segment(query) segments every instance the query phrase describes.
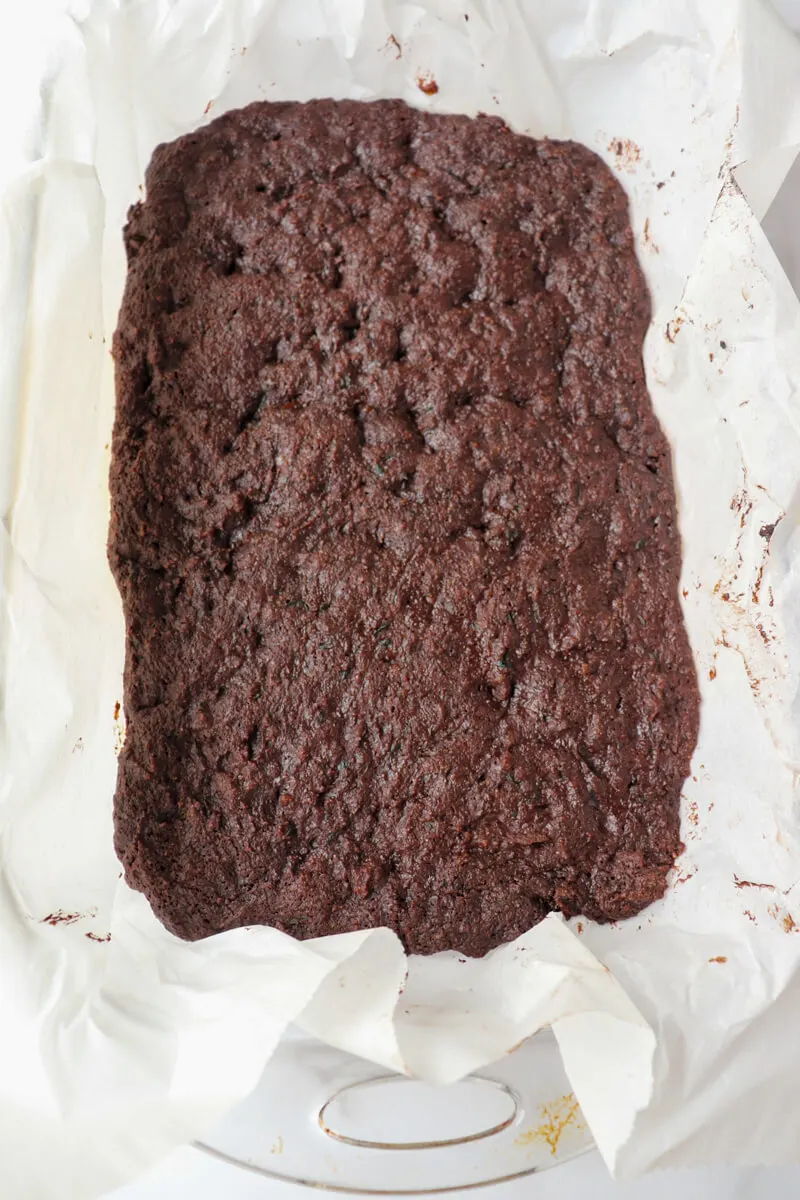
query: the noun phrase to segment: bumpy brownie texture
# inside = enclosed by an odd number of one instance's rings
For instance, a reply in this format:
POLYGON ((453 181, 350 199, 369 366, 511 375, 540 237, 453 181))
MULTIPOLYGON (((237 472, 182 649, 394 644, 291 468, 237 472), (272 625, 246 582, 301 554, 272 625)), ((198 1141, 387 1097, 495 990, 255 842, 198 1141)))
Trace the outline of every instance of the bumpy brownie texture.
POLYGON ((680 552, 669 450, 650 406, 640 354, 650 303, 634 250, 624 193, 603 163, 583 146, 517 137, 499 119, 422 114, 403 103, 254 104, 155 151, 147 176, 146 200, 132 208, 125 236, 130 268, 115 343, 118 401, 113 447, 110 558, 127 616, 126 739, 116 793, 116 845, 130 883, 144 892, 167 927, 189 939, 248 923, 268 923, 301 938, 386 924, 412 952, 452 948, 478 955, 524 931, 554 909, 602 920, 629 917, 661 895, 679 847, 679 795, 697 735, 699 694, 677 597, 680 552))

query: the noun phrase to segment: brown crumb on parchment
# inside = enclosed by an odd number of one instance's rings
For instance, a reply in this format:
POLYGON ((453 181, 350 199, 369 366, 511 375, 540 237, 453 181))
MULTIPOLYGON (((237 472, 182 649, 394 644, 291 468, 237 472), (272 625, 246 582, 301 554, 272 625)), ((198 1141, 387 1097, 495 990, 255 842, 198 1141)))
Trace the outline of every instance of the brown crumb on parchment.
POLYGON ((727 963, 728 960, 726 956, 719 955, 708 959, 708 963, 717 963, 722 964, 727 963))
POLYGON ((650 218, 648 217, 645 221, 643 231, 643 239, 645 244, 652 252, 657 254, 660 253, 660 249, 653 239, 650 228, 650 218))
POLYGON ((126 726, 121 714, 121 703, 117 701, 114 708, 114 753, 118 757, 121 752, 124 745, 127 731, 126 726))
POLYGON ((750 888, 768 890, 772 891, 776 890, 773 884, 764 883, 741 879, 734 873, 733 877, 736 889, 745 889, 750 888))
POLYGON ((630 139, 614 138, 608 144, 607 150, 614 155, 618 169, 633 171, 641 160, 641 148, 630 139))
POLYGON ((40 923, 47 924, 52 926, 65 925, 71 925, 83 919, 84 914, 73 912, 66 912, 59 908, 41 919, 40 923))
POLYGON ((768 910, 769 915, 778 922, 787 934, 791 934, 800 931, 800 927, 795 921, 791 914, 784 909, 779 904, 775 903, 769 905, 768 910))
POLYGON ((667 323, 665 330, 665 335, 666 339, 669 343, 674 344, 676 338, 685 320, 684 315, 678 314, 674 319, 667 323))
POLYGON ((760 601, 760 591, 763 580, 764 562, 762 562, 759 566, 757 573, 756 580, 751 591, 751 600, 754 605, 759 605, 760 601))
POLYGON ((419 74, 416 81, 419 90, 428 96, 436 95, 439 91, 439 85, 431 74, 419 74))

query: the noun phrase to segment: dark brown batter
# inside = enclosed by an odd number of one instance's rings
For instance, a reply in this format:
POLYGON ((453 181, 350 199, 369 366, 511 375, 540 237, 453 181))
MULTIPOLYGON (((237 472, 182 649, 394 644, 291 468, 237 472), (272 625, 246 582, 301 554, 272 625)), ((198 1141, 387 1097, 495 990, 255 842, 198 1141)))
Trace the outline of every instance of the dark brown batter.
POLYGON ((650 406, 640 354, 650 306, 633 245, 624 192, 601 161, 582 146, 518 137, 497 119, 431 115, 403 103, 254 104, 156 151, 147 174, 147 199, 132 209, 126 232, 129 272, 116 340, 118 406, 113 448, 110 558, 128 621, 124 704, 128 725, 116 796, 116 845, 131 885, 144 891, 166 926, 189 939, 248 923, 268 923, 301 938, 384 924, 397 931, 411 952, 457 949, 477 956, 523 932, 553 908, 602 920, 630 917, 661 894, 679 848, 679 795, 696 739, 699 693, 677 597, 680 554, 669 449, 650 406))

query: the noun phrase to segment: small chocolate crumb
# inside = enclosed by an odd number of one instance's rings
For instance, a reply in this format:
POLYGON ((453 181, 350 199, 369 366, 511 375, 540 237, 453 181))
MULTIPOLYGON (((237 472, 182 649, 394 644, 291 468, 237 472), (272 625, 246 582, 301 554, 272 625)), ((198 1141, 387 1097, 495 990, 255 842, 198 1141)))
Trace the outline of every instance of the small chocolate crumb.
POLYGON ((73 912, 66 912, 62 909, 58 909, 41 919, 41 923, 47 924, 53 926, 74 924, 82 919, 84 914, 73 912))
POLYGON ((417 77, 417 86, 426 96, 433 96, 439 92, 439 86, 435 79, 430 75, 426 76, 421 75, 417 77))

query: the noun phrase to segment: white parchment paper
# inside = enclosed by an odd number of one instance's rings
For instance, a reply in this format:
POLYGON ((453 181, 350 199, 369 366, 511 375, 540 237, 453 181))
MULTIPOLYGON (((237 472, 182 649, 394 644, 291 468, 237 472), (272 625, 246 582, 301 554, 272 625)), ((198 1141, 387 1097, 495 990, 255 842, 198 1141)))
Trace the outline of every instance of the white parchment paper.
POLYGON ((664 1164, 790 1161, 800 1145, 800 1045, 790 1032, 800 1001, 800 834, 795 787, 800 756, 800 307, 758 224, 800 145, 800 48, 758 0, 301 0, 77 0, 65 16, 48 9, 40 138, 28 160, 0 174, 0 439, 0 647, 3 695, 0 789, 0 1185, 3 1197, 91 1197, 136 1174, 172 1146, 199 1135, 254 1085, 288 1021, 298 1019, 324 1039, 395 1069, 444 1083, 494 1059, 546 1022, 552 1023, 575 1091, 608 1164, 624 1174, 664 1164), (645 354, 653 402, 673 445, 685 555, 682 589, 703 697, 701 735, 684 798, 685 852, 664 901, 616 928, 550 919, 478 963, 450 954, 407 961, 393 933, 378 930, 300 944, 270 929, 240 930, 188 945, 164 932, 142 898, 125 889, 112 849, 111 804, 123 716, 118 710, 124 635, 119 602, 105 562, 108 450, 114 400, 109 344, 125 276, 120 229, 154 145, 253 99, 398 96, 434 110, 499 113, 521 132, 582 140, 606 158, 624 180, 655 309, 645 354))

